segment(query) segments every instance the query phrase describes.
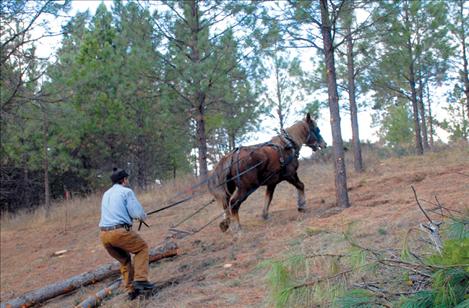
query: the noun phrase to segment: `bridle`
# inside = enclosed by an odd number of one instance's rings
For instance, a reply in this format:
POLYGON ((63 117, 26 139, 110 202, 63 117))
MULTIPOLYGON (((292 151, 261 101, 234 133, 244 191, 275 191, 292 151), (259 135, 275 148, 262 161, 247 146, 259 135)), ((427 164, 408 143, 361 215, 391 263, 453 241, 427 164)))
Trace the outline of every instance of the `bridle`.
POLYGON ((317 147, 317 145, 316 144, 320 142, 321 139, 319 133, 320 135, 320 132, 319 127, 315 126, 316 127, 310 127, 312 126, 308 125, 308 135, 306 141, 306 145, 307 145, 311 147, 317 147))

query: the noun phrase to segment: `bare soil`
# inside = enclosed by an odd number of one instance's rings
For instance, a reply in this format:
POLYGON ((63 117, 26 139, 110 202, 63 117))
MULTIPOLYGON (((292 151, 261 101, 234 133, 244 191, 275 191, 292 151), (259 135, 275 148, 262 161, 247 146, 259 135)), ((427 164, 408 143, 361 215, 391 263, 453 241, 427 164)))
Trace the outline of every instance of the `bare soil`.
MULTIPOLYGON (((176 240, 180 248, 178 256, 151 265, 150 279, 162 288, 157 295, 151 298, 129 302, 123 290, 103 302, 102 307, 269 307, 268 290, 264 278, 266 269, 259 266, 262 261, 283 258, 290 253, 298 252, 319 253, 334 253, 345 249, 339 235, 353 223, 354 235, 363 245, 375 247, 398 247, 408 229, 426 220, 417 207, 410 185, 414 186, 425 208, 432 208, 435 196, 448 208, 463 211, 469 209, 469 148, 463 147, 418 157, 414 156, 381 160, 370 154, 365 159, 367 171, 358 174, 348 168, 348 182, 351 207, 344 210, 336 207, 332 163, 318 164, 309 160, 301 161, 299 175, 306 185, 307 213, 296 212, 296 189, 285 182, 279 185, 274 196, 269 220, 265 221, 261 218, 264 188, 260 189, 246 200, 240 211, 242 230, 240 234, 222 233, 218 227, 219 219, 197 234, 176 240)), ((98 230, 100 194, 93 197, 61 203, 48 219, 38 214, 29 214, 11 218, 3 217, 1 231, 1 289, 0 298, 2 303, 21 294, 90 270, 114 260, 101 247, 98 230), (66 253, 58 257, 52 253, 65 249, 66 253)), ((163 242, 170 226, 188 215, 210 199, 207 194, 149 218, 150 229, 142 229, 142 235, 153 247, 163 242)), ((179 181, 138 195, 147 211, 160 207, 190 182, 179 181)), ((49 307, 73 306, 112 282, 116 278, 83 288, 69 295, 54 299, 43 305, 49 307)), ((213 204, 179 228, 188 230, 197 229, 221 212, 219 205, 213 204)))

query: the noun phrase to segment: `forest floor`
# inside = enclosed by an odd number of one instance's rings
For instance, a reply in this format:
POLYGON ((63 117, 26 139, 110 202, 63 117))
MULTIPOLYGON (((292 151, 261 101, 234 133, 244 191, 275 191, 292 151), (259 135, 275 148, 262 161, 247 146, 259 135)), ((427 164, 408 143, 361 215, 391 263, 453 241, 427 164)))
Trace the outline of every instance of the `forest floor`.
MULTIPOLYGON (((270 220, 264 221, 260 216, 263 205, 264 188, 259 189, 242 204, 240 212, 242 231, 240 235, 220 232, 217 221, 198 233, 176 241, 179 247, 179 256, 153 263, 150 267, 150 280, 164 286, 155 297, 130 302, 126 298, 126 294, 122 291, 102 303, 103 307, 224 307, 269 307, 269 290, 265 281, 266 269, 259 266, 262 261, 283 258, 292 253, 337 253, 345 248, 340 236, 353 223, 353 236, 368 247, 401 247, 405 233, 425 220, 416 203, 410 185, 414 185, 420 200, 434 200, 436 195, 440 202, 450 209, 465 210, 469 209, 469 150, 466 146, 420 156, 411 156, 379 160, 374 153, 365 153, 366 172, 354 173, 348 158, 348 183, 351 208, 341 209, 336 207, 332 162, 321 163, 305 160, 300 163, 299 176, 306 185, 307 213, 296 212, 296 189, 285 182, 278 186, 270 209, 270 220)), ((76 199, 58 204, 46 220, 43 211, 11 217, 3 216, 1 227, 1 288, 0 299, 2 303, 24 293, 96 268, 100 265, 114 261, 101 246, 97 226, 99 219, 100 194, 84 199, 76 199), (52 255, 59 250, 68 251, 59 257, 52 255)), ((150 217, 148 221, 152 229, 143 228, 141 234, 153 248, 163 242, 170 226, 190 214, 212 198, 207 194, 196 199, 150 217)), ((190 185, 190 180, 180 180, 137 195, 147 211, 161 207, 172 196, 190 185)), ((69 295, 50 300, 43 306, 52 307, 74 306, 115 279, 113 278, 78 290, 69 295)), ((189 230, 200 227, 221 212, 219 205, 213 204, 179 228, 189 230)), ((431 204, 423 202, 424 207, 431 208, 431 204)))

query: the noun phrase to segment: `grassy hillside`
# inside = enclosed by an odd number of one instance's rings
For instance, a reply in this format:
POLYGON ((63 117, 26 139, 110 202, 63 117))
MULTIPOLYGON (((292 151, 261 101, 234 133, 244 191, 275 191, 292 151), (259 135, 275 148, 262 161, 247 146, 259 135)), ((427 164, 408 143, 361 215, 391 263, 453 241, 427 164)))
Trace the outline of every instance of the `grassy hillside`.
MULTIPOLYGON (((218 221, 195 235, 179 240, 180 256, 151 265, 150 280, 166 286, 157 296, 139 303, 141 307, 256 307, 269 306, 267 285, 265 280, 266 270, 258 266, 264 260, 282 258, 292 253, 316 254, 339 253, 346 248, 339 237, 353 222, 353 234, 361 243, 375 247, 399 247, 407 230, 425 221, 416 204, 410 185, 414 186, 422 200, 432 200, 436 195, 447 208, 466 211, 469 207, 469 150, 466 146, 418 157, 412 156, 379 160, 375 153, 365 153, 366 173, 356 174, 348 168, 349 196, 353 207, 343 210, 336 207, 332 166, 330 162, 318 164, 307 160, 301 162, 299 174, 306 186, 307 214, 296 212, 296 190, 287 183, 282 183, 276 191, 271 207, 271 217, 267 222, 261 219, 264 189, 259 189, 241 206, 240 217, 243 230, 241 235, 223 234, 218 229, 218 221)), ((13 217, 3 216, 1 223, 1 302, 23 293, 95 268, 99 265, 113 261, 101 247, 98 229, 100 194, 83 199, 76 199, 58 204, 49 219, 45 219, 43 211, 39 210, 34 213, 17 214, 13 217), (65 249, 69 251, 60 257, 51 256, 54 252, 65 249)), ((142 235, 153 247, 163 241, 170 225, 178 222, 212 198, 206 194, 182 205, 157 214, 149 219, 150 229, 142 229, 142 235)), ((191 178, 166 184, 138 196, 147 211, 160 207, 175 194, 191 185, 191 178)), ((61 307, 76 304, 94 291, 103 287, 107 282, 83 288, 69 296, 51 300, 47 307, 61 307)), ((212 204, 200 214, 180 227, 190 230, 201 226, 221 212, 218 205, 212 204)), ((134 307, 136 303, 127 301, 123 292, 104 302, 103 307, 134 307)), ((320 276, 323 269, 319 266, 308 268, 311 276, 320 276)))

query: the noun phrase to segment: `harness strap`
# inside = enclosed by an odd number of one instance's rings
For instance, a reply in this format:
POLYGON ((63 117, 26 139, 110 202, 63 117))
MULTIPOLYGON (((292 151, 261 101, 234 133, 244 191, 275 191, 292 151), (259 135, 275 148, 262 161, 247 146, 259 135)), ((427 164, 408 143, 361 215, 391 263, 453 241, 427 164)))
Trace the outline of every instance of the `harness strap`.
POLYGON ((281 133, 280 137, 287 145, 286 149, 287 148, 292 148, 296 151, 294 152, 298 152, 299 148, 299 147, 295 142, 290 136, 287 131, 286 131, 282 129, 282 133, 281 133))
POLYGON ((283 149, 279 145, 269 142, 264 145, 269 146, 270 146, 275 148, 279 154, 280 158, 280 160, 279 158, 282 168, 285 166, 284 153, 283 149))
POLYGON ((294 157, 298 158, 299 156, 299 151, 298 151, 292 146, 288 146, 284 148, 276 144, 270 142, 265 144, 265 145, 270 146, 275 148, 279 154, 281 167, 282 169, 284 168, 292 162, 294 157), (285 154, 284 150, 286 150, 287 149, 292 149, 292 155, 288 155, 287 159, 284 158, 285 154))

